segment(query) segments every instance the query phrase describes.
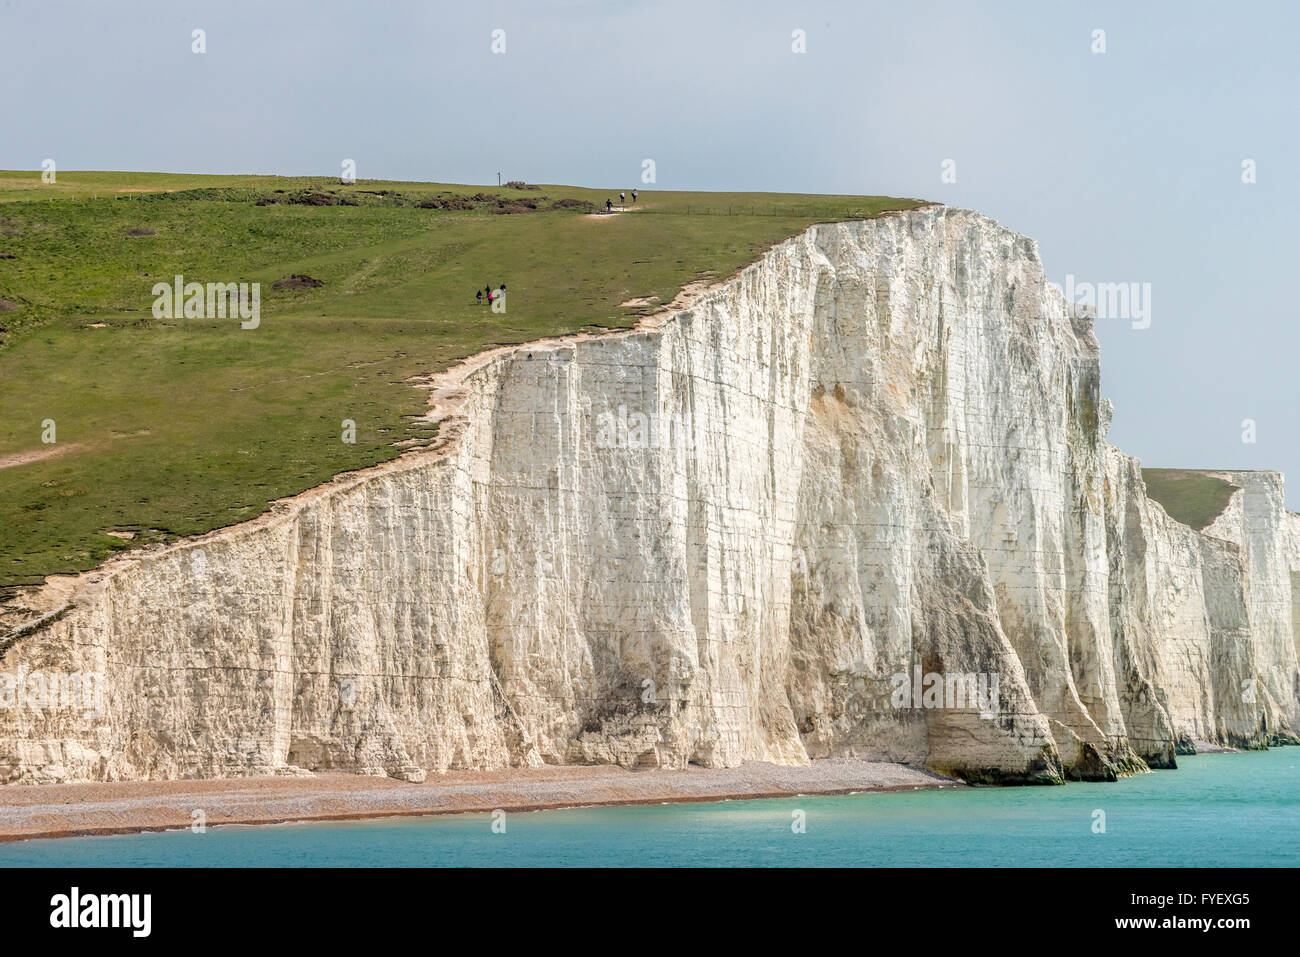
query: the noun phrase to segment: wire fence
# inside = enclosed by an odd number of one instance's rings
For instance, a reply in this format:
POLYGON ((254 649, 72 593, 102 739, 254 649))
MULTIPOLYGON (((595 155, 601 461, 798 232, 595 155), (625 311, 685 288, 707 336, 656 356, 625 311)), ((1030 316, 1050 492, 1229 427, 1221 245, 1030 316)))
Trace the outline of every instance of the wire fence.
MULTIPOLYGON (((826 220, 866 219, 878 217, 882 211, 866 209, 835 209, 824 207, 759 207, 755 205, 739 204, 713 206, 689 204, 683 207, 677 207, 643 210, 644 213, 662 213, 680 215, 725 216, 763 216, 806 219, 810 218, 826 220)), ((611 213, 628 212, 628 207, 613 205, 611 213)), ((601 208, 598 212, 605 215, 605 209, 601 208)))

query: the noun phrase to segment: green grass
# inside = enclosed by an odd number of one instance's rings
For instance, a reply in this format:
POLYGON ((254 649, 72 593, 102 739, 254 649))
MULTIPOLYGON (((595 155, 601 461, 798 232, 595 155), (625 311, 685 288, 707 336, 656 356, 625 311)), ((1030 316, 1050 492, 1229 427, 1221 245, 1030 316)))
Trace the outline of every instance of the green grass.
POLYGON ((1148 496, 1160 504, 1172 518, 1199 531, 1210 525, 1224 510, 1237 487, 1225 481, 1196 470, 1144 468, 1142 474, 1147 487, 1148 496))
POLYGON ((92 568, 116 550, 197 533, 254 517, 274 499, 305 490, 339 473, 400 455, 396 442, 429 440, 424 394, 405 381, 492 346, 600 327, 626 327, 695 279, 725 277, 813 222, 866 218, 921 203, 883 197, 646 191, 632 213, 599 219, 573 209, 546 209, 558 200, 617 201, 617 191, 546 185, 531 189, 365 181, 343 187, 334 179, 129 173, 59 172, 56 184, 41 184, 39 173, 0 171, 0 254, 0 297, 10 308, 0 312, 0 459, 52 448, 41 443, 42 422, 55 420, 59 455, 0 469, 0 589, 37 582, 47 574, 92 568), (179 273, 189 281, 262 283, 261 326, 243 331, 236 320, 154 319, 152 286, 179 273), (539 210, 501 216, 493 199, 463 210, 421 208, 418 203, 483 193, 537 205, 539 210), (474 303, 476 289, 508 283, 508 313, 497 314, 474 303), (271 282, 300 272, 324 281, 321 288, 274 292, 271 282), (356 205, 310 206, 284 202, 308 190, 356 205), (339 440, 344 418, 357 422, 356 444, 339 440), (652 298, 650 306, 621 307, 629 298, 652 298), (137 533, 131 542, 107 534, 113 529, 137 533))

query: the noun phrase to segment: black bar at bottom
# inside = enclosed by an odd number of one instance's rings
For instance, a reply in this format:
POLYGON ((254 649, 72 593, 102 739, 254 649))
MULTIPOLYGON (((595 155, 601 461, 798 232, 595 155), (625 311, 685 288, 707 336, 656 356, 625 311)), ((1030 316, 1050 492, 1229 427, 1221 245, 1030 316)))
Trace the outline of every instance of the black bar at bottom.
POLYGON ((211 869, 139 870, 41 869, 0 871, 7 943, 43 936, 140 943, 248 944, 265 934, 266 943, 391 946, 464 938, 489 947, 517 935, 543 934, 553 947, 606 948, 618 939, 662 942, 716 936, 736 943, 753 933, 825 933, 841 928, 852 935, 892 931, 922 941, 1019 941, 1026 945, 1040 936, 1061 940, 1102 933, 1139 940, 1182 940, 1194 934, 1227 945, 1289 930, 1294 870, 1223 869, 789 870, 570 870, 211 869))

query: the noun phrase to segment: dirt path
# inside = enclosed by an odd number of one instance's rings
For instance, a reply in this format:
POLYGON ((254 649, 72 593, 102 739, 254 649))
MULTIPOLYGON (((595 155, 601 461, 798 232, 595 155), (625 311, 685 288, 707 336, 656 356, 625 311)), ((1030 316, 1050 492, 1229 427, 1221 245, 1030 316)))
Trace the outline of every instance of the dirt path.
POLYGON ((632 771, 610 766, 556 767, 434 774, 422 785, 349 774, 200 781, 134 782, 0 787, 0 841, 190 828, 200 810, 205 824, 256 824, 492 811, 525 811, 559 807, 667 803, 965 787, 953 779, 908 766, 851 759, 823 759, 803 768, 748 761, 737 768, 632 771))
MULTIPOLYGON (((103 443, 63 442, 0 457, 0 470, 7 468, 45 460, 90 447, 97 447, 103 443)), ((141 429, 131 433, 113 432, 107 436, 110 441, 149 435, 152 431, 148 429, 141 429)))
POLYGON ((61 443, 16 453, 5 456, 0 456, 0 470, 56 457, 79 449, 83 447, 81 443, 61 443))
POLYGON ((638 207, 614 205, 610 214, 602 210, 595 213, 584 214, 584 218, 588 220, 608 220, 613 218, 617 214, 636 210, 638 207))

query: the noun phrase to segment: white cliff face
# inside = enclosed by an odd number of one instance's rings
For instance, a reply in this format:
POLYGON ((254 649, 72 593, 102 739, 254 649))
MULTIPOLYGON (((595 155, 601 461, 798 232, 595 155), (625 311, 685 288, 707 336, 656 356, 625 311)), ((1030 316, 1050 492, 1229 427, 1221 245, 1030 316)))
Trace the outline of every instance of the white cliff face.
POLYGON ((1138 461, 1111 448, 1107 471, 1112 635, 1115 643, 1117 675, 1130 743, 1149 766, 1175 767, 1175 753, 1194 753, 1198 745, 1263 747, 1267 720, 1251 698, 1256 675, 1256 641, 1251 618, 1249 571, 1240 545, 1202 534, 1171 519, 1160 506, 1146 498, 1138 461))
POLYGON ((682 310, 633 332, 549 341, 490 354, 436 381, 443 444, 282 501, 265 517, 165 549, 139 552, 29 597, 36 610, 73 603, 65 615, 10 642, 0 667, 9 675, 102 675, 102 708, 0 707, 0 780, 29 781, 295 773, 332 768, 420 779, 426 770, 531 762, 730 766, 749 758, 792 764, 835 754, 914 763, 988 782, 1112 777, 1200 742, 1262 744, 1300 724, 1290 577, 1300 546, 1278 493, 1249 491, 1236 536, 1201 534, 1174 522, 1146 496, 1136 463, 1104 442, 1110 407, 1100 397, 1096 338, 1045 280, 1034 243, 975 213, 934 207, 869 221, 812 227, 682 310), (933 699, 911 693, 925 674, 942 675, 951 694, 933 699), (1264 689, 1256 703, 1241 698, 1248 681, 1264 689))
POLYGON ((1297 665, 1297 645, 1293 617, 1293 577, 1300 569, 1300 539, 1296 538, 1296 517, 1284 509, 1284 482, 1281 473, 1270 471, 1206 472, 1237 487, 1227 507, 1204 531, 1204 535, 1237 544, 1249 575, 1249 610, 1253 641, 1254 701, 1247 702, 1261 715, 1262 731, 1269 740, 1295 738, 1294 729, 1300 728, 1300 669, 1297 665))
MULTIPOLYGON (((1287 568, 1291 584, 1292 620, 1293 640, 1296 651, 1300 654, 1300 513, 1286 512, 1286 519, 1289 547, 1287 552, 1288 560, 1287 568)), ((1294 720, 1293 727, 1300 728, 1300 720, 1294 720)))

